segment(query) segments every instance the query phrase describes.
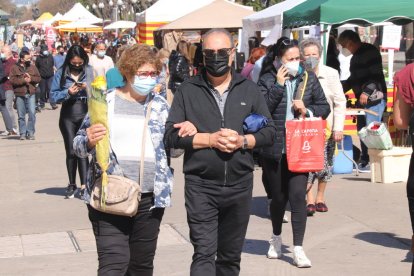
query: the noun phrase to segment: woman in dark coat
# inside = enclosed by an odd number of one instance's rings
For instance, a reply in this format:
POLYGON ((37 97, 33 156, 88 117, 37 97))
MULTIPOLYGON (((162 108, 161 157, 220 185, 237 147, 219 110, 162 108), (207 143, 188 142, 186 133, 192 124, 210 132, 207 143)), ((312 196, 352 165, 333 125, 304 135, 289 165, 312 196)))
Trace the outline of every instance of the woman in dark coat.
POLYGON ((267 258, 282 258, 281 250, 282 244, 281 235, 283 218, 287 201, 290 202, 292 213, 292 222, 294 246, 293 261, 297 267, 311 267, 311 262, 306 256, 302 246, 305 232, 307 216, 306 205, 306 193, 308 173, 297 173, 289 171, 287 162, 286 153, 285 122, 301 116, 308 117, 321 117, 325 119, 330 114, 330 108, 318 79, 313 72, 308 72, 308 80, 305 87, 303 97, 300 97, 298 88, 305 78, 305 71, 300 62, 300 54, 297 40, 284 39, 278 41, 276 49, 277 54, 272 67, 263 68, 258 84, 262 91, 275 124, 277 132, 273 146, 263 149, 261 156, 264 177, 269 181, 272 195, 272 201, 270 207, 273 230, 267 258))

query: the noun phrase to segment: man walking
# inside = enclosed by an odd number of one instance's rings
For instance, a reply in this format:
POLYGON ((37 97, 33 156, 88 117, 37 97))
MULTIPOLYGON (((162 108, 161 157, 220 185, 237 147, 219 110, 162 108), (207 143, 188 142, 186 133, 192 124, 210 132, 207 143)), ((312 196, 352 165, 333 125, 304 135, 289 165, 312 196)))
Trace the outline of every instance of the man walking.
MULTIPOLYGON (((345 56, 353 55, 350 62, 350 76, 347 80, 343 82, 344 91, 353 90, 358 100, 358 107, 369 109, 379 115, 373 115, 368 113, 364 116, 358 116, 357 125, 358 130, 359 130, 375 121, 381 122, 383 113, 385 108, 385 102, 384 98, 386 94, 387 88, 383 72, 382 59, 381 55, 378 49, 371 44, 361 42, 359 35, 355 32, 350 30, 346 30, 339 35, 338 42, 342 47, 342 54, 345 56)), ((361 140, 361 155, 360 162, 357 169, 362 172, 370 172, 368 149, 365 144, 361 140)))
POLYGON ((16 102, 18 117, 20 140, 28 139, 30 140, 34 140, 36 114, 35 110, 36 104, 36 100, 35 96, 36 88, 41 79, 40 75, 36 67, 32 62, 30 53, 26 51, 22 51, 19 55, 19 60, 16 64, 12 66, 10 74, 10 80, 14 90, 16 98, 16 102), (26 113, 28 113, 28 121, 26 124, 26 113))
POLYGON ((39 105, 42 110, 45 106, 45 103, 49 100, 51 106, 53 110, 57 108, 57 106, 52 100, 49 96, 52 82, 54 74, 54 59, 50 54, 48 50, 48 46, 43 43, 40 47, 40 55, 36 59, 35 64, 39 72, 41 77, 40 86, 40 101, 39 105))
POLYGON ((224 29, 213 29, 206 33, 203 39, 204 70, 198 75, 184 82, 177 91, 166 125, 165 142, 168 148, 185 148, 184 166, 185 180, 185 201, 191 241, 194 247, 194 251, 191 272, 191 276, 228 276, 239 275, 241 253, 249 219, 252 191, 254 163, 252 153, 252 148, 272 145, 275 132, 272 122, 253 134, 243 135, 243 121, 251 113, 260 114, 270 119, 270 115, 264 99, 256 85, 237 74, 230 67, 234 59, 235 51, 231 35, 224 29))
POLYGON ((15 65, 16 61, 13 56, 12 50, 9 45, 4 45, 1 50, 1 55, 0 53, 1 60, 3 64, 4 70, 4 77, 2 80, 2 84, 5 94, 6 102, 5 100, 6 107, 9 113, 11 121, 12 121, 13 133, 17 133, 17 121, 15 116, 15 112, 13 106, 15 96, 12 85, 9 78, 10 72, 13 65, 15 65))
POLYGON ((54 61, 54 69, 55 71, 59 70, 62 66, 64 62, 66 57, 64 47, 62 46, 58 46, 57 49, 57 54, 53 57, 54 61))
POLYGON ((106 45, 102 42, 101 42, 96 45, 95 49, 96 51, 96 56, 95 54, 91 55, 89 63, 93 68, 94 73, 94 77, 101 76, 106 76, 107 71, 115 66, 114 65, 112 58, 106 55, 106 45))

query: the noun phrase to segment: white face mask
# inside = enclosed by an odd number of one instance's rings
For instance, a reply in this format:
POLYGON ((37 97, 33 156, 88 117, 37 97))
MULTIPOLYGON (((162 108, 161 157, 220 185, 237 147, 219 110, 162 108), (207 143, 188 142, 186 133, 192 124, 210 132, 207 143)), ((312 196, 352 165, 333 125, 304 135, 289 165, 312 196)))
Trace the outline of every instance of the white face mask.
POLYGON ((299 61, 292 61, 284 64, 284 65, 287 69, 289 74, 294 77, 298 74, 300 63, 299 61))
POLYGON ((351 55, 353 54, 346 48, 342 47, 341 50, 342 55, 346 57, 350 56, 351 55))

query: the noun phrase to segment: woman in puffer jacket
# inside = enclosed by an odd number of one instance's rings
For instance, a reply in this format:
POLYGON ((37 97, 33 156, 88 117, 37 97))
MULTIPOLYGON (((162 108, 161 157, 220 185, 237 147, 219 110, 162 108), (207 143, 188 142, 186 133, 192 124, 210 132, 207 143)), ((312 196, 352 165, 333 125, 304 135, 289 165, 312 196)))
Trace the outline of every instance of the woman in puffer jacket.
POLYGON ((177 46, 177 50, 172 52, 169 59, 169 70, 170 74, 169 87, 174 94, 180 84, 190 77, 190 64, 189 48, 187 42, 183 41, 180 41, 177 46))
POLYGON ((291 208, 291 217, 293 233, 293 263, 298 267, 311 267, 311 262, 307 257, 302 246, 306 227, 307 214, 306 205, 306 193, 308 173, 297 173, 289 171, 287 162, 286 153, 285 122, 302 116, 327 118, 330 112, 330 108, 321 86, 314 72, 307 72, 308 80, 305 82, 306 74, 303 66, 300 61, 300 53, 297 40, 282 39, 277 42, 276 58, 271 66, 263 67, 261 76, 258 82, 266 101, 276 127, 276 134, 274 145, 263 149, 261 153, 261 161, 265 178, 269 181, 272 195, 272 201, 270 207, 273 230, 267 257, 273 259, 282 258, 282 241, 281 237, 283 217, 285 212, 285 206, 289 200, 291 208), (301 98, 302 90, 304 92, 301 98))

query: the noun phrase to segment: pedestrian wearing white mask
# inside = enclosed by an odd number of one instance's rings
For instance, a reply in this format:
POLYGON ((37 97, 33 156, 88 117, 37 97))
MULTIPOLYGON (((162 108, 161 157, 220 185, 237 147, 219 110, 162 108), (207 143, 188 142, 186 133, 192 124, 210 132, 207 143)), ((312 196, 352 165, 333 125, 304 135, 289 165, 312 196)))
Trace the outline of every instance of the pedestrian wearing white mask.
POLYGON ((95 77, 100 76, 105 76, 108 70, 114 67, 114 63, 111 57, 107 56, 106 53, 106 46, 104 42, 99 42, 94 49, 94 53, 90 58, 90 64, 93 68, 94 74, 95 77))
POLYGON ((307 208, 308 216, 312 216, 315 212, 327 212, 328 208, 325 201, 325 189, 332 176, 331 169, 333 165, 333 157, 335 149, 335 143, 339 143, 343 138, 343 131, 345 118, 346 104, 346 100, 339 77, 338 71, 330 67, 324 65, 320 63, 322 47, 318 40, 312 38, 304 40, 300 43, 300 48, 301 54, 304 60, 304 65, 307 70, 315 72, 323 89, 328 102, 332 111, 328 117, 327 121, 329 132, 325 146, 325 167, 321 172, 310 173, 307 197, 307 208), (315 199, 312 189, 313 183, 318 179, 318 191, 315 199))
POLYGON ((300 54, 297 40, 284 39, 278 41, 274 66, 265 71, 258 82, 266 101, 276 127, 276 135, 273 145, 263 149, 261 153, 263 173, 271 185, 272 199, 270 210, 273 230, 270 241, 270 246, 266 257, 272 259, 282 258, 282 241, 281 237, 283 218, 288 200, 291 207, 291 220, 293 232, 293 263, 298 267, 311 267, 311 262, 307 257, 302 246, 306 227, 307 216, 306 205, 306 196, 308 173, 297 173, 289 171, 287 163, 286 153, 285 122, 303 116, 308 117, 312 116, 326 118, 330 112, 330 108, 318 79, 314 72, 307 72, 309 80, 305 81, 305 70, 300 61, 300 54), (301 87, 304 87, 303 97, 299 97, 302 91, 301 87))

